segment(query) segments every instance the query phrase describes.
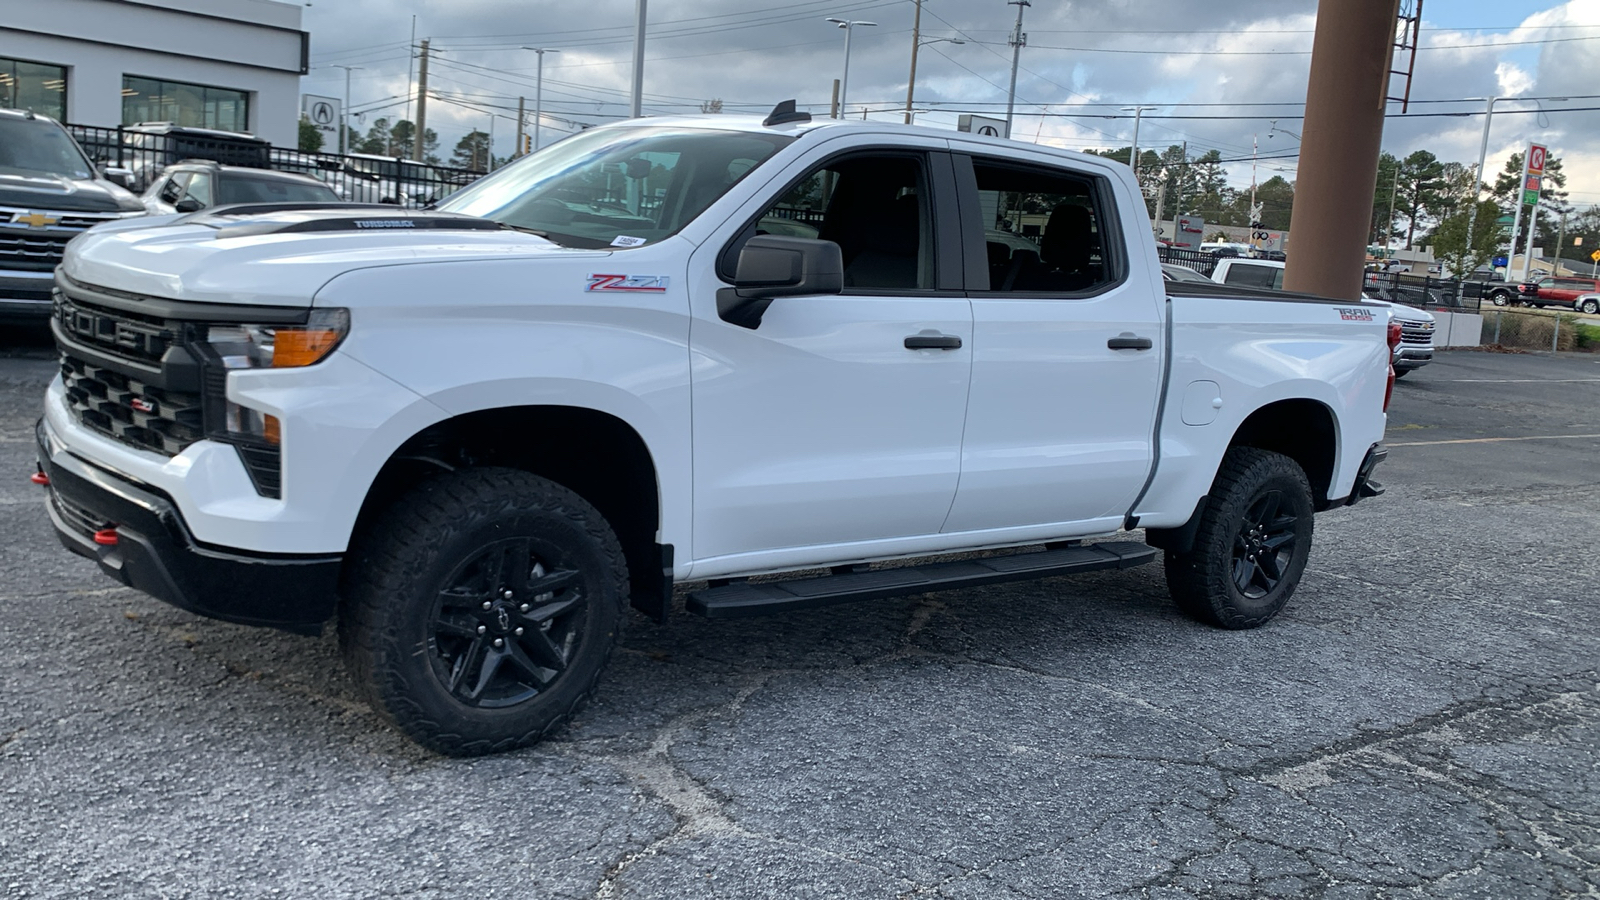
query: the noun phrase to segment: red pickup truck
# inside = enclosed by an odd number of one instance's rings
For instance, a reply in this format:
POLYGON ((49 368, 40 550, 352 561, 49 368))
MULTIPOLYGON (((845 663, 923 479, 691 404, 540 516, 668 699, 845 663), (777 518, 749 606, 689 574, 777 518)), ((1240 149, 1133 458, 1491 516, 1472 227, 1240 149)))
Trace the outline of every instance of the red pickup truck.
POLYGON ((1526 282, 1518 286, 1518 300, 1521 305, 1529 305, 1537 307, 1556 306, 1577 309, 1577 300, 1585 295, 1600 293, 1600 279, 1589 277, 1579 277, 1559 276, 1526 282))

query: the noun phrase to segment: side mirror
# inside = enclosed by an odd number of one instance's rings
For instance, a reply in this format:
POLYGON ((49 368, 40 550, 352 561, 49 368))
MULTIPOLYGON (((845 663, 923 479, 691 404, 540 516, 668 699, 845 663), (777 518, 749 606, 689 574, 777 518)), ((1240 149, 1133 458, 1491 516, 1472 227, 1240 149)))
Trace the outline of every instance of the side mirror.
POLYGON ((202 208, 202 204, 197 200, 191 197, 186 197, 181 199, 173 206, 177 213, 190 213, 198 211, 202 208))
POLYGON ((759 326, 762 315, 773 299, 786 296, 837 294, 843 291, 843 262, 839 245, 830 241, 772 235, 759 235, 749 239, 740 252, 733 287, 719 290, 717 296, 719 316, 729 323, 753 329, 759 326))
POLYGON ((134 177, 132 171, 123 167, 111 165, 106 165, 100 168, 106 179, 125 188, 132 188, 134 177))

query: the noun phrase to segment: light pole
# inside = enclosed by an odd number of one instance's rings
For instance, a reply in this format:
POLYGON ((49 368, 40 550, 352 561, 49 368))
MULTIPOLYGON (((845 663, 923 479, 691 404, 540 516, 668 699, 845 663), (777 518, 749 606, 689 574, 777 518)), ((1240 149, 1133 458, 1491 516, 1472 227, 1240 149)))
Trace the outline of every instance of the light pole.
MULTIPOLYGON (((559 50, 525 46, 521 48, 537 53, 535 106, 534 111, 535 118, 532 139, 532 151, 537 151, 540 146, 540 129, 542 117, 542 62, 544 53, 559 53, 559 50)), ((518 147, 516 152, 521 152, 522 148, 518 147)))
MULTIPOLYGON (((911 60, 910 74, 908 80, 908 88, 905 117, 905 124, 913 124, 913 102, 918 52, 920 46, 943 42, 955 44, 965 44, 965 40, 953 38, 936 38, 925 40, 921 40, 918 35, 918 27, 914 26, 913 35, 914 39, 911 60)), ((917 18, 920 19, 921 0, 917 1, 917 18)))
POLYGON ((834 18, 830 17, 826 21, 835 24, 845 32, 843 75, 841 81, 839 99, 839 118, 845 118, 846 102, 850 56, 851 34, 856 26, 877 26, 875 22, 834 18))
POLYGON ((643 75, 645 39, 646 35, 647 0, 637 0, 636 11, 636 26, 634 44, 631 103, 631 117, 638 118, 642 116, 643 75))
POLYGON ((364 67, 333 64, 331 67, 345 69, 345 88, 344 105, 341 117, 341 154, 348 155, 349 133, 348 121, 350 113, 350 72, 354 69, 364 69, 364 67))
POLYGON ((1133 106, 1131 107, 1122 107, 1121 112, 1134 112, 1134 128, 1132 142, 1132 150, 1130 156, 1130 165, 1134 172, 1136 180, 1138 172, 1138 143, 1141 117, 1143 111, 1156 109, 1152 106, 1133 106))
POLYGON ((1015 88, 1020 60, 1020 51, 1026 41, 1026 36, 1022 31, 1023 13, 1025 8, 1031 6, 1030 0, 1008 0, 1008 5, 1017 5, 1018 11, 1014 31, 1009 43, 1013 50, 1013 58, 1011 68, 1006 115, 1005 136, 1008 140, 1011 136, 1015 101, 1015 88))

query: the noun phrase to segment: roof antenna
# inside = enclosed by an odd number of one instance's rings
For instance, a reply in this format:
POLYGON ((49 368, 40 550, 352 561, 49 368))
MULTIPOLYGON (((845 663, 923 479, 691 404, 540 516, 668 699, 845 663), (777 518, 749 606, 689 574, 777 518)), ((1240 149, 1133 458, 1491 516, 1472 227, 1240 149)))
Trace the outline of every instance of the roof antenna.
POLYGON ((762 124, 767 127, 794 122, 809 122, 812 118, 811 113, 797 111, 795 99, 788 99, 777 104, 762 124))

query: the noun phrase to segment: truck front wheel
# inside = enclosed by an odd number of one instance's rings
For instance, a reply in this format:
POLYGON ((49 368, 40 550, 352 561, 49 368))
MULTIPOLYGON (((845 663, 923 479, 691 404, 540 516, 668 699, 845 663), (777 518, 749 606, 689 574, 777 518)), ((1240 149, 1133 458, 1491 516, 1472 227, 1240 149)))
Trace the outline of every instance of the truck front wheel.
POLYGON ((1227 629, 1255 628, 1267 622, 1281 610, 1292 595, 1303 573, 1311 547, 1314 509, 1311 488, 1301 466, 1285 455, 1256 448, 1235 446, 1227 452, 1204 509, 1193 549, 1185 552, 1168 551, 1164 562, 1170 593, 1183 613, 1200 621, 1227 629))
POLYGON ((519 470, 484 468, 458 471, 432 478, 401 499, 354 548, 340 611, 339 634, 348 667, 375 707, 411 738, 437 752, 466 756, 530 745, 565 721, 592 695, 620 634, 624 619, 627 576, 622 550, 611 528, 593 506, 573 492, 543 478, 519 470))

